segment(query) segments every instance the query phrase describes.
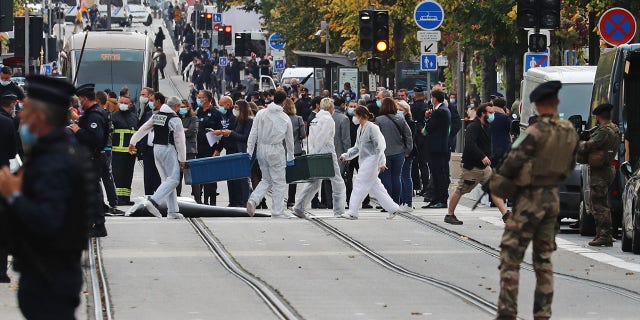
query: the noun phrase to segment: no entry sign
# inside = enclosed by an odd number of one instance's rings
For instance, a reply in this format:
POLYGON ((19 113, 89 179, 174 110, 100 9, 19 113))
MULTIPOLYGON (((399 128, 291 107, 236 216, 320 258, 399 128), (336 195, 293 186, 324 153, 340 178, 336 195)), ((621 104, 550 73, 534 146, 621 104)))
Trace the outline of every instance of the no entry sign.
POLYGON ((627 10, 623 8, 613 8, 606 11, 601 17, 598 24, 600 33, 604 41, 613 46, 617 46, 628 43, 634 38, 637 26, 634 16, 627 10))

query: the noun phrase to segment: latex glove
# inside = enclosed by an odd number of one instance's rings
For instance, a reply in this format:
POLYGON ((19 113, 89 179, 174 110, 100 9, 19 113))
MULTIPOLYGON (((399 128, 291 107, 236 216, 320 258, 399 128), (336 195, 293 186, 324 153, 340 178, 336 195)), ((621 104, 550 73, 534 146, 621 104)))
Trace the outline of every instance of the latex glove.
POLYGON ((286 166, 289 167, 294 166, 295 162, 294 160, 291 160, 286 162, 286 166))

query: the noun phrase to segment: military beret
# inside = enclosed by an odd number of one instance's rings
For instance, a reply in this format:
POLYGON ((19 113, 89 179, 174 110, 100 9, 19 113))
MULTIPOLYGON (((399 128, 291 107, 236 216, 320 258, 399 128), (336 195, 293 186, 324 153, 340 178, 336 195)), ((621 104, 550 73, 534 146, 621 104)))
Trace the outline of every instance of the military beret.
POLYGON ((67 80, 60 78, 56 78, 40 75, 27 75, 25 79, 25 90, 26 88, 28 98, 47 102, 60 107, 66 111, 69 106, 71 101, 71 97, 74 93, 75 89, 67 80))
POLYGON ((415 92, 424 92, 423 88, 421 87, 416 87, 412 90, 415 92))
POLYGON ((80 95, 94 93, 95 91, 95 84, 89 83, 88 84, 84 84, 78 87, 77 87, 75 91, 77 95, 80 95))
POLYGON ((562 83, 559 81, 548 81, 538 86, 531 92, 530 97, 530 101, 533 103, 546 99, 553 96, 557 96, 558 92, 562 88, 562 83))
POLYGON ((609 103, 605 103, 597 106, 592 112, 593 115, 599 115, 606 112, 610 112, 613 108, 613 105, 609 103))

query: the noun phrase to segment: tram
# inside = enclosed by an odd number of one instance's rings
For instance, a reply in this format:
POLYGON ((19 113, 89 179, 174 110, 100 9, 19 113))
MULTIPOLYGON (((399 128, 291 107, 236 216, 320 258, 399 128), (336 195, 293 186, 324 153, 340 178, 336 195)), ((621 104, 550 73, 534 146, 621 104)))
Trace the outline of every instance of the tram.
POLYGON ((153 42, 148 35, 133 32, 111 31, 93 31, 93 32, 74 34, 67 39, 63 50, 59 56, 60 72, 74 84, 94 83, 97 90, 109 89, 117 93, 124 87, 129 88, 129 95, 133 101, 137 102, 141 89, 146 86, 158 90, 158 77, 155 67, 153 42))

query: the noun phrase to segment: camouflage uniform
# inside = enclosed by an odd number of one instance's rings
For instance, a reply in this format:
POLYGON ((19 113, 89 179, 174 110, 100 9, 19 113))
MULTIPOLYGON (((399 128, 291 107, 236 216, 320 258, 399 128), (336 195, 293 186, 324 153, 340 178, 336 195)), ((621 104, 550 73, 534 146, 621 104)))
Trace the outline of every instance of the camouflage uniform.
POLYGON ((578 152, 583 161, 589 164, 589 172, 591 196, 590 198, 592 215, 593 215, 596 223, 596 239, 599 237, 611 241, 613 237, 611 233, 612 229, 611 214, 608 202, 608 188, 613 181, 615 176, 615 170, 613 167, 613 162, 617 148, 621 142, 621 135, 619 129, 615 124, 609 122, 599 126, 596 130, 592 132, 589 141, 579 143, 578 152))
POLYGON ((568 176, 575 164, 575 155, 578 139, 575 129, 568 121, 560 120, 557 115, 542 115, 536 123, 532 125, 513 143, 511 151, 500 169, 500 175, 519 187, 515 202, 514 214, 506 223, 501 243, 500 285, 501 289, 499 297, 497 319, 517 319, 517 302, 520 265, 529 242, 533 241, 533 251, 532 258, 537 280, 534 298, 534 319, 547 319, 551 317, 551 307, 553 296, 553 271, 551 257, 557 232, 557 219, 559 211, 558 185, 568 176))

